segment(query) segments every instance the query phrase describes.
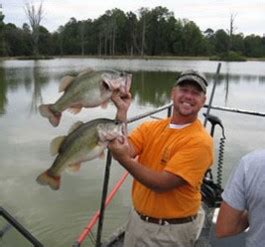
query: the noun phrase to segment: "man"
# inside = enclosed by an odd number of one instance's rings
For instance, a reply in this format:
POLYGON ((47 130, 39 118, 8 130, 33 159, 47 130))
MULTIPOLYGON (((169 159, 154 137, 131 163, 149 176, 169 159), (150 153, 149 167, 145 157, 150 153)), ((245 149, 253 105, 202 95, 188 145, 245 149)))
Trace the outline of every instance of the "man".
POLYGON ((217 237, 225 237, 235 235, 243 231, 249 227, 246 237, 246 247, 261 247, 265 246, 265 214, 264 216, 265 200, 264 186, 265 184, 265 150, 256 150, 242 158, 230 177, 222 195, 223 199, 218 216, 216 227, 216 233, 217 237))
MULTIPOLYGON (((204 76, 194 71, 187 71, 181 74, 170 94, 173 102, 173 116, 167 119, 150 121, 142 124, 131 133, 128 138, 118 139, 110 143, 109 147, 113 156, 134 178, 132 192, 133 209, 130 216, 126 230, 124 246, 129 247, 157 246, 170 247, 188 247, 193 246, 201 226, 204 215, 200 209, 201 202, 200 187, 204 174, 213 161, 213 144, 212 139, 197 118, 198 113, 205 103, 207 82, 204 76)), ((126 121, 131 98, 130 94, 122 97, 118 94, 114 94, 112 99, 118 109, 116 118, 121 121, 126 121)))

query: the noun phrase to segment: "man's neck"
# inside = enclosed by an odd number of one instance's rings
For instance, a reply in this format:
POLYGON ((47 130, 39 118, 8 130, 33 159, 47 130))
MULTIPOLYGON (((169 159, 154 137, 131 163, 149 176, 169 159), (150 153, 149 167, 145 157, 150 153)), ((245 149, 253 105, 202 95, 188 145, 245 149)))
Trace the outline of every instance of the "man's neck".
POLYGON ((170 122, 171 124, 182 125, 189 124, 195 121, 196 121, 197 117, 198 116, 191 116, 193 117, 178 115, 173 114, 172 119, 171 117, 171 122, 170 122))

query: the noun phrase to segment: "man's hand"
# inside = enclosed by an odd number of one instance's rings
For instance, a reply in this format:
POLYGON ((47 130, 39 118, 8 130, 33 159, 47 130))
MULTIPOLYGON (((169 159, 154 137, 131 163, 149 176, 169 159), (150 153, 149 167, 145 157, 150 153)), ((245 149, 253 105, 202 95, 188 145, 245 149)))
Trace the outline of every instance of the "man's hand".
POLYGON ((131 159, 130 154, 130 146, 126 137, 124 136, 120 136, 109 143, 108 147, 110 150, 114 159, 118 161, 122 164, 128 160, 131 159))
POLYGON ((127 120, 127 112, 129 107, 131 103, 131 93, 121 94, 119 90, 115 90, 113 93, 111 98, 114 104, 117 108, 117 110, 116 119, 121 121, 126 122, 127 120))

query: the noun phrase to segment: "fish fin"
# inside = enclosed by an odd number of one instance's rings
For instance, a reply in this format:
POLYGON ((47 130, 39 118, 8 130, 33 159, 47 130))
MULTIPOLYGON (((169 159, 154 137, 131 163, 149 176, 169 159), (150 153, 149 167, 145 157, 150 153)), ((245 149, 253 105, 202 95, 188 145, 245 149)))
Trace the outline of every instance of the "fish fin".
POLYGON ((106 109, 108 105, 108 103, 110 102, 106 101, 100 104, 100 105, 102 109, 106 109))
POLYGON ((74 77, 72 76, 66 75, 68 76, 63 77, 60 83, 59 88, 59 92, 61 92, 65 91, 67 87, 71 84, 74 79, 74 77))
POLYGON ((67 170, 73 172, 78 172, 79 171, 81 167, 81 163, 75 163, 77 164, 72 164, 67 167, 67 170))
POLYGON ((69 110, 68 111, 72 113, 72 114, 76 114, 80 112, 82 108, 83 107, 71 107, 67 109, 69 110))
POLYGON ((60 147, 65 138, 65 136, 59 136, 55 138, 51 141, 50 148, 50 154, 53 156, 57 154, 60 147))
POLYGON ((95 71, 91 68, 87 68, 89 69, 86 69, 80 72, 77 76, 78 77, 85 75, 83 74, 88 74, 93 72, 95 71))
POLYGON ((61 176, 53 176, 49 175, 48 170, 44 172, 38 176, 36 180, 39 184, 44 185, 49 185, 51 189, 56 190, 58 190, 60 188, 60 184, 61 176))
POLYGON ((39 106, 39 111, 42 116, 49 119, 49 122, 55 127, 57 127, 59 125, 61 117, 61 113, 60 112, 56 112, 56 113, 51 110, 50 108, 51 104, 43 104, 39 106))
POLYGON ((68 133, 69 134, 75 130, 83 124, 83 122, 82 121, 78 121, 72 125, 69 130, 68 133))

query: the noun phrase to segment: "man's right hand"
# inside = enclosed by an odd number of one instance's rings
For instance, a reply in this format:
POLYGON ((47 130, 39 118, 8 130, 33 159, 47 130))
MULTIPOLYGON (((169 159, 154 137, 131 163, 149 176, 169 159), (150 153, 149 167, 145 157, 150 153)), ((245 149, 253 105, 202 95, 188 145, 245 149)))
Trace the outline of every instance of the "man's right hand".
POLYGON ((113 93, 111 98, 113 102, 117 108, 117 110, 116 119, 120 121, 126 122, 127 120, 127 112, 129 107, 131 103, 131 95, 129 91, 127 94, 121 94, 119 90, 115 90, 113 93))

